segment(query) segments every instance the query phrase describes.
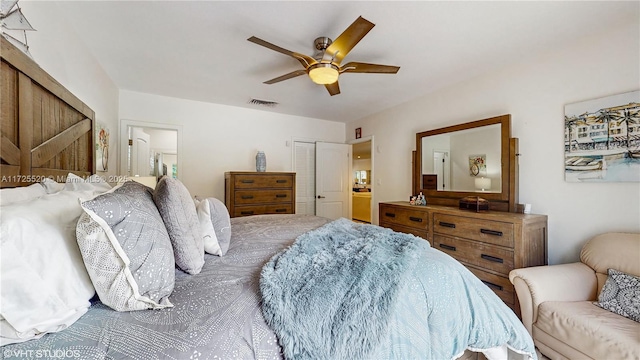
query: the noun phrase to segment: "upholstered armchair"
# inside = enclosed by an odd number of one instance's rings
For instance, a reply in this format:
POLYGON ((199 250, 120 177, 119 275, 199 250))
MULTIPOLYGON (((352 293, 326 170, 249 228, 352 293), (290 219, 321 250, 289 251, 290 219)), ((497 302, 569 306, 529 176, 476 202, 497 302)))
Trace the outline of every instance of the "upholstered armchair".
MULTIPOLYGON (((523 324, 532 336, 536 346, 542 354, 552 359, 640 359, 640 324, 637 319, 640 303, 640 289, 619 291, 628 285, 616 283, 620 277, 612 272, 611 281, 607 283, 609 269, 614 269, 636 277, 640 277, 640 234, 628 233, 606 233, 595 237, 588 241, 581 250, 580 262, 566 264, 515 269, 510 274, 510 280, 514 285, 520 304, 523 324), (598 299, 606 282, 605 294, 611 294, 613 290, 618 296, 613 304, 626 310, 626 317, 605 309, 594 304, 598 299)), ((625 276, 622 281, 629 280, 633 283, 633 277, 625 276)))

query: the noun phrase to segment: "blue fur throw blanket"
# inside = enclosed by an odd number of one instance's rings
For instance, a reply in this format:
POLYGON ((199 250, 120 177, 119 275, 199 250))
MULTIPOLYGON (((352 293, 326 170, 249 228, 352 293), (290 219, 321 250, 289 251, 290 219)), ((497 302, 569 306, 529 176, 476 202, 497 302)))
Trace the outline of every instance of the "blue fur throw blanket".
POLYGON ((263 299, 262 308, 267 324, 276 332, 286 359, 354 359, 367 358, 387 335, 389 319, 397 303, 399 293, 406 281, 407 274, 420 257, 419 248, 428 244, 425 240, 372 225, 357 224, 345 219, 339 219, 300 236, 290 248, 272 258, 262 269, 260 287, 263 299))

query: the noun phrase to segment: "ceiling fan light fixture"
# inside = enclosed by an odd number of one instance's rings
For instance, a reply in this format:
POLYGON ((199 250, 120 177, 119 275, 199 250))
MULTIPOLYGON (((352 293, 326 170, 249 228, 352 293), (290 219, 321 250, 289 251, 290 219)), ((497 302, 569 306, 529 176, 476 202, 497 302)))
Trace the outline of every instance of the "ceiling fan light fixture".
POLYGON ((338 67, 330 63, 318 63, 313 65, 308 68, 308 74, 312 81, 317 84, 324 85, 331 84, 335 83, 338 79, 339 75, 338 67))

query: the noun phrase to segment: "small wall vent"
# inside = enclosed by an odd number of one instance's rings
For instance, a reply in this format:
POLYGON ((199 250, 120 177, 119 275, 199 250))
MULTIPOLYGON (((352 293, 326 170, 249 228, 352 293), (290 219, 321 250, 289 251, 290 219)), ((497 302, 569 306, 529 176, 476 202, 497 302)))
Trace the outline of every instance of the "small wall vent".
POLYGON ((275 101, 263 100, 253 98, 248 101, 249 104, 254 105, 261 106, 270 107, 272 108, 279 104, 275 101))

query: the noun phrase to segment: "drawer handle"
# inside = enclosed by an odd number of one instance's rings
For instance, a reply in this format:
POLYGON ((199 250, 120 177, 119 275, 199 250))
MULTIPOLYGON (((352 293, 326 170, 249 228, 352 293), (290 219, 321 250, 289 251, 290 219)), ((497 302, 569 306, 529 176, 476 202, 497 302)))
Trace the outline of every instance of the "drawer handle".
POLYGON ((440 221, 439 224, 440 226, 450 228, 456 228, 456 225, 452 223, 449 223, 440 221))
POLYGON ((250 215, 254 214, 254 211, 241 211, 241 215, 250 215))
POLYGON ((484 234, 499 236, 503 236, 503 232, 494 230, 484 229, 480 229, 480 232, 484 234))
POLYGON ((444 244, 439 244, 439 248, 440 247, 444 249, 452 251, 456 251, 456 247, 454 246, 452 246, 444 244))
POLYGON ((481 254, 481 258, 489 261, 498 263, 502 263, 505 261, 501 258, 500 258, 484 254, 481 254))
POLYGON ((396 214, 395 216, 395 213, 387 213, 389 212, 385 213, 385 216, 393 218, 395 218, 396 214))
POLYGON ((489 287, 496 290, 501 291, 503 290, 503 286, 498 285, 484 280, 481 280, 482 282, 483 283, 489 287))
POLYGON ((286 212, 288 210, 286 209, 276 209, 275 211, 278 213, 286 212))
POLYGON ((285 194, 276 194, 276 198, 285 198, 288 196, 285 194))
POLYGON ((241 183, 254 183, 254 180, 241 180, 241 183))
POLYGON ((276 180, 276 183, 285 183, 288 181, 286 180, 280 179, 282 180, 276 180))
POLYGON ((252 199, 255 197, 252 195, 244 195, 240 197, 243 199, 252 199))
POLYGON ((423 220, 422 218, 410 216, 409 218, 411 221, 418 222, 422 222, 423 220))

